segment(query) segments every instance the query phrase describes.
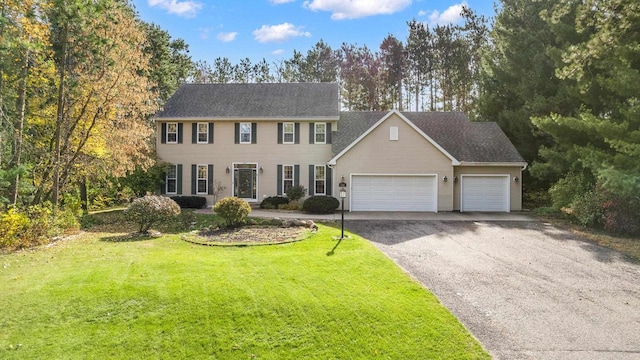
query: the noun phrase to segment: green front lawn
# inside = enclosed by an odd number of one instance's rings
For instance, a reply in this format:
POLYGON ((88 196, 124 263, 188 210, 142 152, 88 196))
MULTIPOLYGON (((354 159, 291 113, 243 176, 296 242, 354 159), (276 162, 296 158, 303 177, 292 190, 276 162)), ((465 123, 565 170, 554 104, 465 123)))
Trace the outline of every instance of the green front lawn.
POLYGON ((103 241, 115 237, 110 233, 90 233, 43 248, 0 256, 0 359, 116 359, 187 358, 239 359, 372 359, 445 359, 490 358, 479 344, 436 298, 404 273, 367 241, 356 237, 342 242, 331 252, 337 242, 331 238, 340 231, 321 225, 319 233, 301 242, 284 245, 236 248, 223 248, 194 245, 181 241, 177 233, 159 238, 126 242, 103 241))

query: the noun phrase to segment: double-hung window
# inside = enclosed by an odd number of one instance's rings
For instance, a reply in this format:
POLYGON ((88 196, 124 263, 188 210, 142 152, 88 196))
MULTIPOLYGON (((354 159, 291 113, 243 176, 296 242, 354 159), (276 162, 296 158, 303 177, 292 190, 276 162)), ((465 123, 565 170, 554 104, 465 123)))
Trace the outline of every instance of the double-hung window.
POLYGON ((315 130, 314 128, 315 137, 314 142, 317 144, 325 144, 326 142, 326 123, 315 123, 315 130))
POLYGON ((207 194, 208 190, 208 166, 206 165, 197 165, 197 194, 207 194))
POLYGON ((167 123, 166 126, 167 129, 166 134, 166 143, 178 143, 178 124, 176 123, 167 123))
POLYGON ((209 142, 209 124, 207 123, 197 123, 197 143, 200 144, 205 144, 209 142))
POLYGON ((251 144, 252 142, 252 124, 250 123, 240 123, 240 143, 243 144, 251 144))
POLYGON ((291 188, 294 186, 295 179, 294 166, 292 165, 283 165, 282 168, 283 173, 282 175, 282 179, 283 183, 282 185, 283 193, 286 194, 289 190, 291 188))
POLYGON ((176 194, 177 192, 177 165, 172 165, 167 169, 166 178, 166 194, 176 194))
POLYGON ((283 123, 283 143, 286 144, 294 144, 295 140, 295 124, 293 123, 283 123))
POLYGON ((317 165, 316 164, 314 174, 315 172, 315 180, 314 185, 315 192, 313 192, 317 195, 324 195, 326 192, 326 182, 325 169, 326 169, 324 165, 317 165))

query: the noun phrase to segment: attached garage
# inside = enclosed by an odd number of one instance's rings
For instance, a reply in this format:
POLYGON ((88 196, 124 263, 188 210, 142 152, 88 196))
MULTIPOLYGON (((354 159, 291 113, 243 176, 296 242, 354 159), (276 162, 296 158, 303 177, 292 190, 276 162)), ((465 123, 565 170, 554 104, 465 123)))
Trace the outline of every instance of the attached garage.
POLYGON ((351 211, 406 211, 437 212, 437 188, 436 175, 351 175, 351 211))
POLYGON ((510 212, 509 183, 509 175, 461 175, 461 204, 460 209, 464 212, 474 211, 495 212, 510 212))

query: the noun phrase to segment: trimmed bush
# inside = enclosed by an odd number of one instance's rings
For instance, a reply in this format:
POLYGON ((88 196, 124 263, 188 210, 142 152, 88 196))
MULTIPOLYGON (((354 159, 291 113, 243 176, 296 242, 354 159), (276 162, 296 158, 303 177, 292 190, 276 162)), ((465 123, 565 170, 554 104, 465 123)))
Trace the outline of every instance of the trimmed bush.
POLYGON ((236 227, 242 224, 251 211, 251 208, 247 202, 236 197, 225 197, 219 201, 214 205, 213 210, 224 219, 227 227, 236 227))
POLYGON ((303 210, 310 213, 317 214, 328 214, 333 213, 337 209, 340 204, 338 200, 331 196, 311 196, 304 201, 303 206, 303 210))
POLYGON ((199 196, 172 196, 171 199, 175 201, 181 208, 198 209, 204 208, 206 205, 206 198, 199 196))
POLYGON ((181 212, 180 208, 176 202, 167 197, 153 195, 149 195, 134 200, 131 204, 125 211, 125 215, 138 224, 140 233, 147 233, 153 225, 158 223, 158 222, 167 220, 180 214, 181 212))
POLYGON ((261 202, 260 207, 262 209, 276 209, 281 205, 285 205, 289 203, 289 199, 287 197, 279 196, 272 196, 266 198, 261 202))
POLYGON ((294 186, 290 187, 286 193, 287 197, 290 201, 296 201, 304 197, 305 196, 307 191, 305 187, 301 185, 296 185, 298 186, 294 186))

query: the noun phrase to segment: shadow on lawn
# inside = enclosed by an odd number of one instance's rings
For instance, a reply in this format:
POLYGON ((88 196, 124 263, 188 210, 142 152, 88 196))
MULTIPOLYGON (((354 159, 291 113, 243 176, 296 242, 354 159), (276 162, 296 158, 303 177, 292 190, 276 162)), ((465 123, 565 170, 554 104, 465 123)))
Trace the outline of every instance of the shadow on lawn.
POLYGON ((117 243, 124 242, 133 242, 151 240, 156 239, 160 236, 157 234, 147 234, 133 233, 129 233, 129 234, 109 236, 100 238, 100 241, 117 243))

